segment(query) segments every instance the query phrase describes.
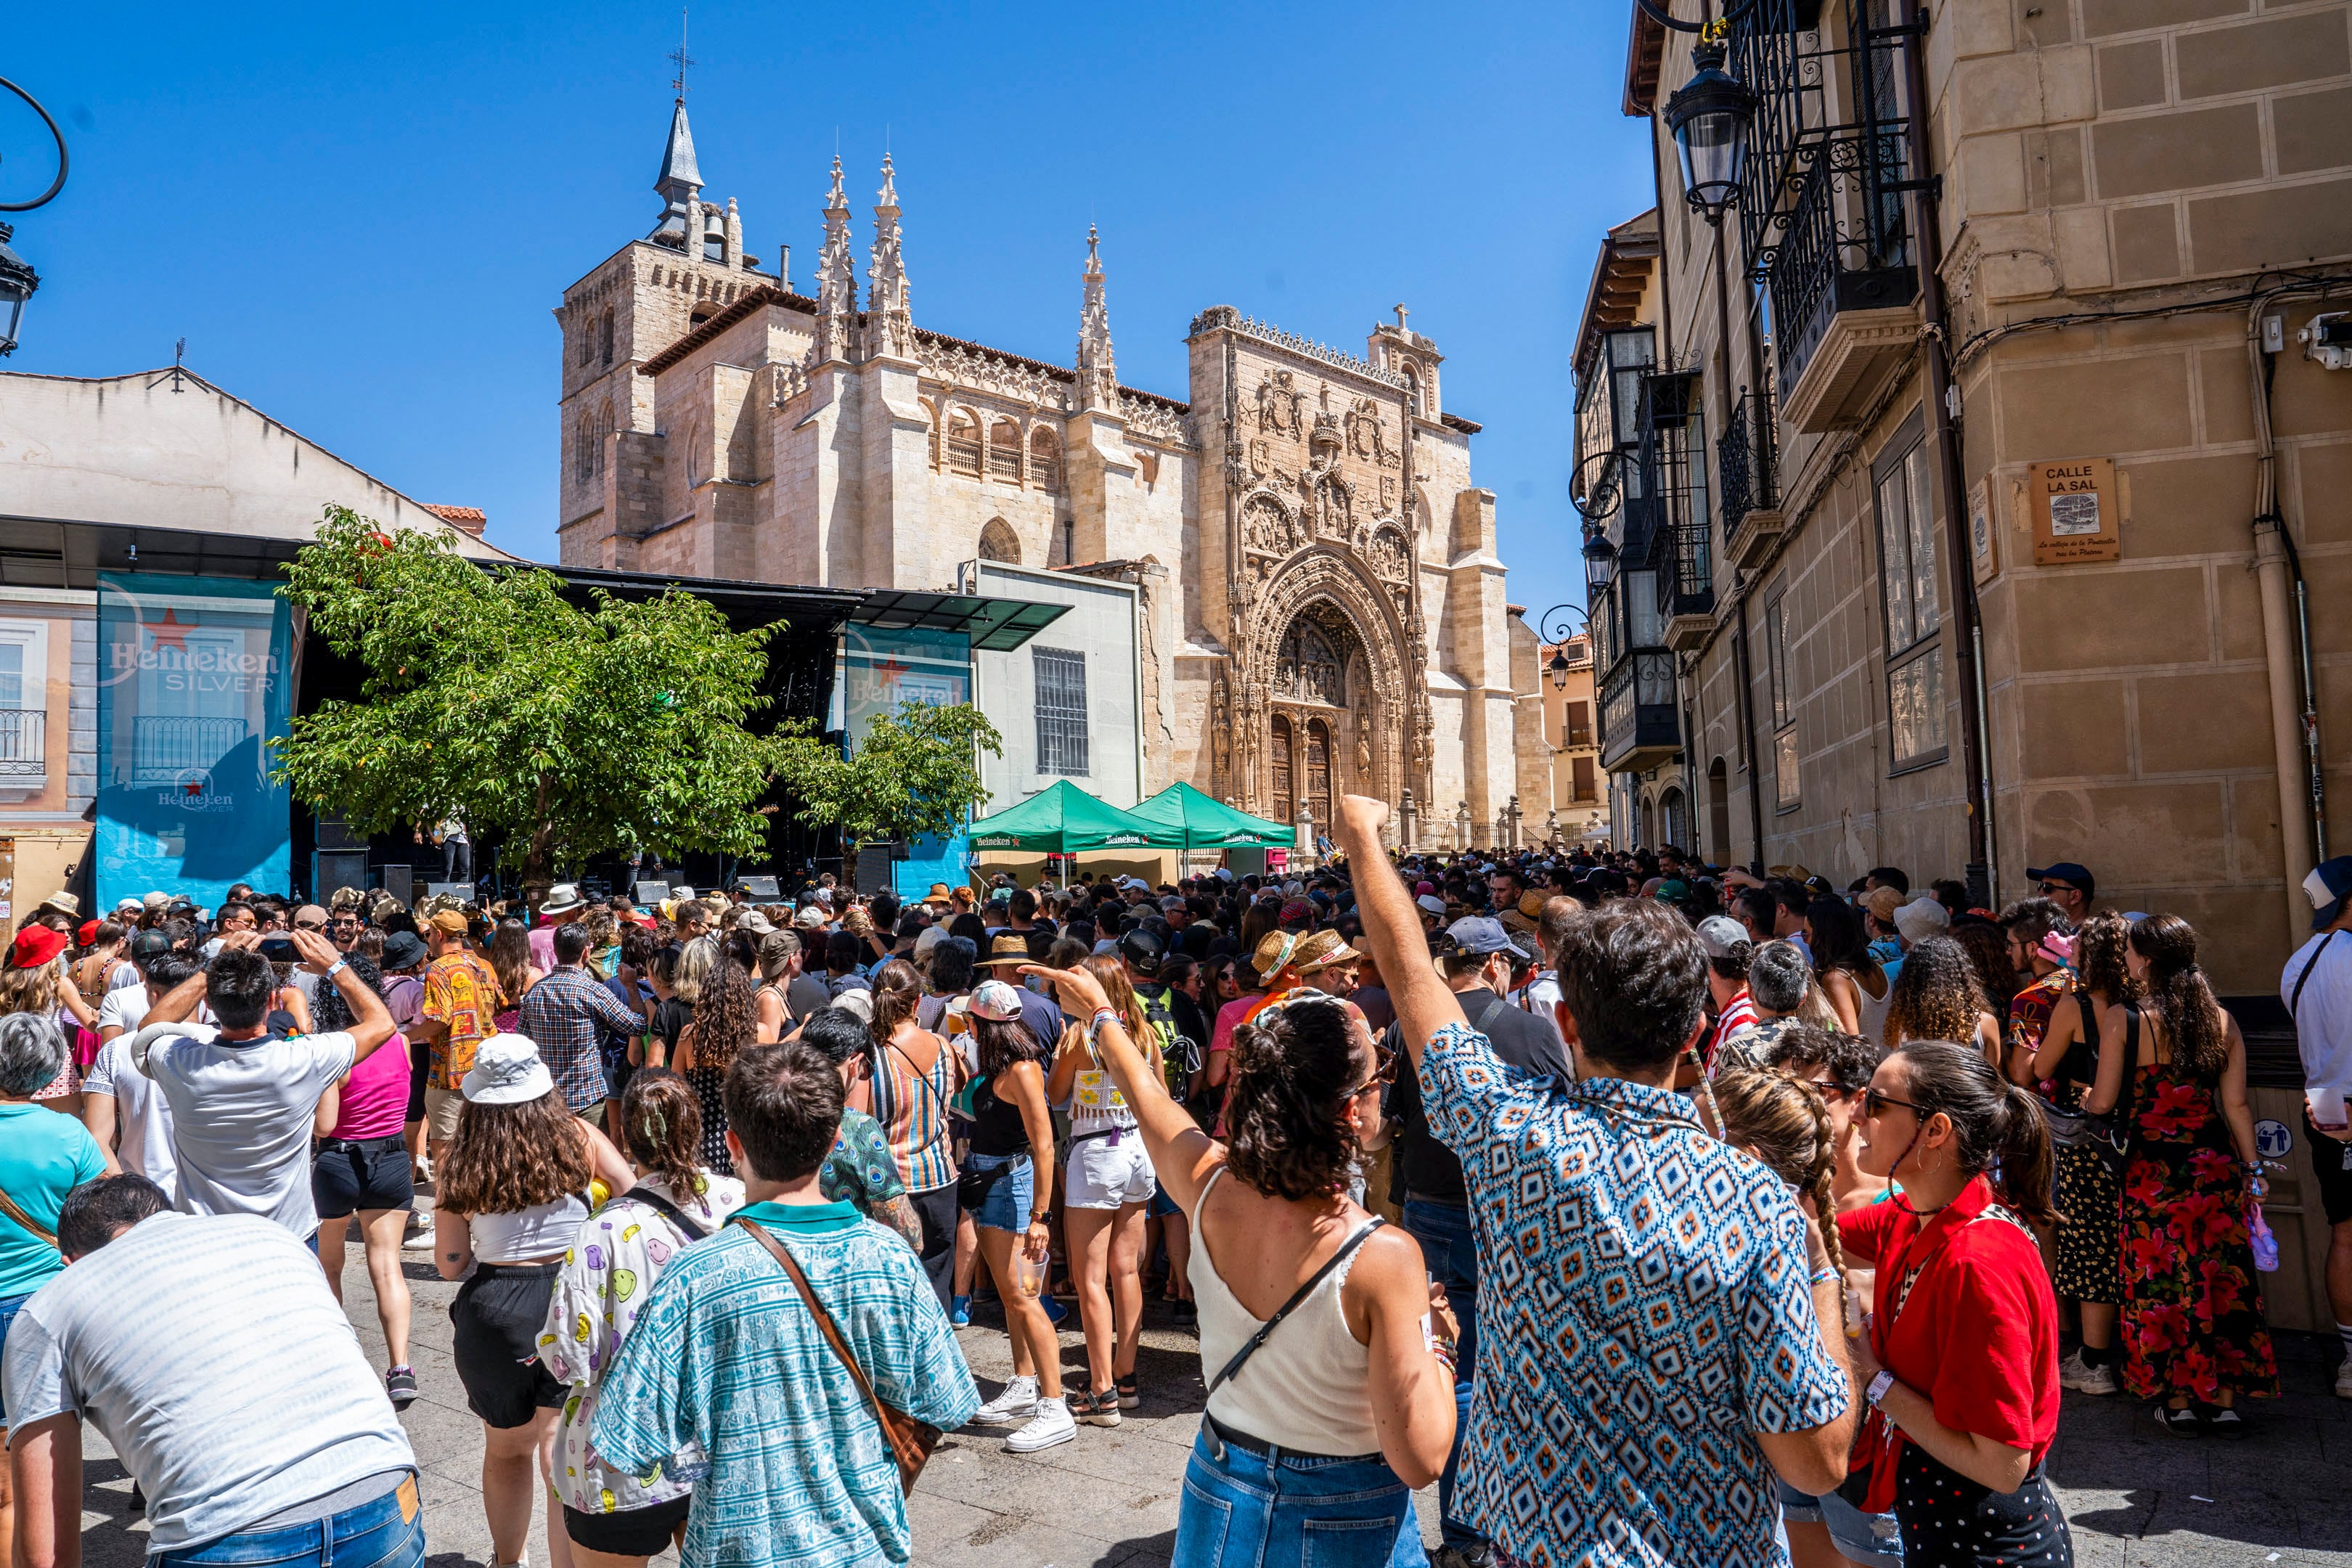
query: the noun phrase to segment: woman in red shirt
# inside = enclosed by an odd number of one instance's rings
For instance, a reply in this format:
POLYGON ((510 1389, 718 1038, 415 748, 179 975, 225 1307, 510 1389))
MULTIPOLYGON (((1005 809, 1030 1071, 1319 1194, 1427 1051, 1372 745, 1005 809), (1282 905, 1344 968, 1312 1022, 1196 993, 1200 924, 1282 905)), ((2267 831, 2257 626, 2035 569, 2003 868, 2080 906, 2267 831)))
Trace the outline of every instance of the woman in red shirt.
POLYGON ((1858 1163, 1866 1173, 1895 1179, 1901 1191, 1885 1203, 1838 1216, 1848 1259, 1875 1266, 1874 1310, 1853 1353, 1853 1371, 1873 1410, 1855 1454, 1856 1477, 1869 1476, 1865 1510, 1897 1514, 1909 1568, 1987 1564, 2063 1568, 2074 1561, 2064 1515, 2041 1471, 2060 1413, 2056 1304, 2029 1222, 2051 1223, 2052 1142, 2032 1093, 2004 1079, 1979 1049, 1943 1041, 1909 1041, 1885 1059, 1864 1092, 1858 1163))

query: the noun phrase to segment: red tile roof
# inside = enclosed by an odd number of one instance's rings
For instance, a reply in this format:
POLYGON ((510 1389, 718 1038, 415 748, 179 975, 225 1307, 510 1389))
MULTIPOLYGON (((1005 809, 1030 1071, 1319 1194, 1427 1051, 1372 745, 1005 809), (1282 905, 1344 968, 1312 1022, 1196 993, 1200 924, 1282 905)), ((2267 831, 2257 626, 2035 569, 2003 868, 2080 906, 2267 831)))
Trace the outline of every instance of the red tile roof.
POLYGON ((438 516, 460 530, 476 538, 482 537, 486 525, 486 515, 481 509, 468 507, 419 502, 427 510, 438 516))

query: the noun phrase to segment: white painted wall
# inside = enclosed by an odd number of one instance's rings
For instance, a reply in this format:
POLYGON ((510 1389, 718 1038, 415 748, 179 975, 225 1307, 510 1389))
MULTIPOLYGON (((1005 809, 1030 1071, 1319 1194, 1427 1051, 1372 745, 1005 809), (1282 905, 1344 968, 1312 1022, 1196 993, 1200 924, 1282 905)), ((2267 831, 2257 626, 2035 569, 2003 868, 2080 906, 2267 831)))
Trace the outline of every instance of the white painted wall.
POLYGON ((992 794, 981 816, 1003 810, 1048 787, 1062 774, 1039 773, 1034 651, 1040 647, 1080 652, 1086 656, 1089 772, 1071 782, 1116 807, 1129 807, 1144 797, 1139 763, 1137 588, 1131 584, 980 561, 964 565, 961 575, 982 595, 1066 605, 1072 608, 1021 648, 1009 653, 979 652, 974 658, 978 704, 1003 738, 1003 755, 982 758, 982 777, 992 794))

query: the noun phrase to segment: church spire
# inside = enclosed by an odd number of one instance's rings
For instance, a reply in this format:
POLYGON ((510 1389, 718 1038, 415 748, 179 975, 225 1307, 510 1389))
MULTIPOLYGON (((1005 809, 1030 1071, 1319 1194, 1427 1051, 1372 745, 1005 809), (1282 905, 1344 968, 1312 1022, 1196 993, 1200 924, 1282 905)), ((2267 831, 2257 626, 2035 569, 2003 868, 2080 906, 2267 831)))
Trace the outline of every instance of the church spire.
POLYGON ((677 68, 673 82, 674 110, 663 163, 655 188, 666 202, 665 211, 652 237, 658 243, 671 245, 691 256, 699 243, 698 195, 702 185, 685 106, 688 71, 695 62, 686 49, 686 12, 681 11, 681 46, 668 57, 677 68))
POLYGON ((866 357, 913 358, 914 347, 909 302, 909 285, 904 266, 899 216, 892 161, 887 153, 882 168, 883 181, 874 210, 876 222, 869 272, 866 357))
POLYGON ((845 199, 840 159, 836 153, 833 163, 831 189, 823 214, 825 232, 817 269, 817 337, 814 346, 815 363, 847 359, 856 310, 854 261, 848 237, 849 206, 845 199))
POLYGON ((1097 231, 1090 223, 1087 257, 1083 275, 1084 291, 1076 362, 1081 407, 1115 410, 1118 405, 1118 381, 1108 320, 1105 278, 1099 258, 1097 231))

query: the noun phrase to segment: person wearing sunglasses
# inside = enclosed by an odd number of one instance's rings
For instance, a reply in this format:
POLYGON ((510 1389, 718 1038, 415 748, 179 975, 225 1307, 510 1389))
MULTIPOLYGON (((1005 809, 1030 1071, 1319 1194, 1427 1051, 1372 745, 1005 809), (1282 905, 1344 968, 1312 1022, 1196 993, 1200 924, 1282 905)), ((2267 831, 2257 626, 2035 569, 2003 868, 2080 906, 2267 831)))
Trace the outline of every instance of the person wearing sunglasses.
POLYGON ((2092 914, 2095 895, 2095 879, 2088 868, 2079 863, 2063 860, 2044 868, 2029 868, 2027 872, 2037 894, 2056 903, 2071 926, 2077 928, 2092 914))
POLYGON ((1683 916, 1654 900, 1617 900, 1546 930, 1563 998, 1554 1015, 1576 1077, 1536 1073, 1508 1062, 1465 1016, 1475 993, 1456 994, 1429 963, 1411 900, 1380 841, 1387 804, 1350 795, 1339 805, 1337 835, 1353 869, 1365 934, 1391 982, 1406 1051, 1432 1126, 1459 1156, 1479 1232, 1510 1243, 1479 1303, 1479 1362, 1454 1506, 1504 1568, 1612 1544, 1610 1558, 1760 1568, 1783 1563, 1773 1477, 1816 1496, 1842 1482, 1854 1430, 1837 1273, 1821 1233, 1778 1176, 1706 1132, 1691 1100, 1672 1089, 1678 1065, 1706 1027, 1706 949, 1683 916))
POLYGON ((1419 1247, 1347 1196, 1347 1176, 1379 1119, 1383 1064, 1359 1016, 1336 998, 1303 990, 1269 1004, 1234 1031, 1227 1139, 1213 1142, 1165 1089, 1094 973, 1028 964, 1022 972, 1049 980, 1132 1109, 1159 1180, 1191 1216, 1206 1411, 1188 1464, 1171 1562, 1174 1568, 1212 1568, 1243 1561, 1266 1568, 1379 1568, 1424 1563, 1410 1492, 1438 1479, 1454 1437, 1454 1323, 1443 1289, 1428 1284, 1419 1247))
POLYGON ((2060 1415, 2057 1306, 2030 1222, 2052 1225, 2053 1144, 2036 1096, 2005 1079, 1974 1046, 1911 1039, 1880 1063, 1862 1098, 1861 1169, 1900 1184, 1890 1201, 1838 1216, 1846 1258, 1876 1268, 1874 1310, 1853 1350, 1854 1375, 1871 1409, 1855 1458, 1855 1474, 1868 1476, 1864 1510, 1896 1514, 1907 1560, 1942 1564, 2072 1563, 2067 1521, 2042 1470, 2060 1415))

